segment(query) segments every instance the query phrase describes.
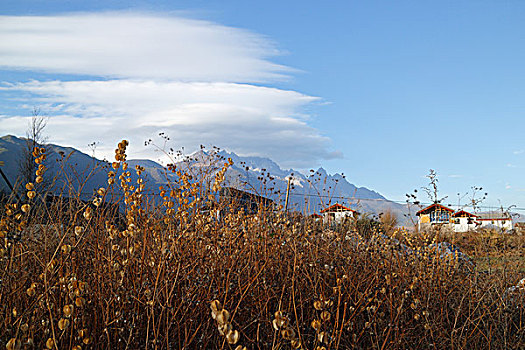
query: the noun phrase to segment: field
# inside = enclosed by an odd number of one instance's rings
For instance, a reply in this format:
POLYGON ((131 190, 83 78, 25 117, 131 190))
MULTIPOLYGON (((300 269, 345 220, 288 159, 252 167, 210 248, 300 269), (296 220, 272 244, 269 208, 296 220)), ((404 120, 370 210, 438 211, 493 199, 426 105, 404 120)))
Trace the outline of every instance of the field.
MULTIPOLYGON (((120 142, 113 171, 108 173, 108 186, 99 190, 91 203, 59 196, 46 204, 38 204, 40 176, 45 172, 45 166, 40 167, 35 182, 27 184, 24 203, 8 202, 1 212, 0 233, 3 237, 1 250, 0 339, 7 348, 87 349, 92 348, 119 349, 343 349, 355 348, 400 349, 523 349, 525 345, 525 288, 508 290, 524 277, 524 237, 485 232, 450 236, 438 232, 412 233, 402 229, 387 229, 364 219, 328 229, 316 221, 262 208, 256 213, 246 212, 231 203, 218 203, 206 187, 218 191, 229 163, 225 163, 207 179, 171 166, 180 180, 160 190, 161 204, 150 203, 144 195, 141 180, 131 184, 130 171, 141 173, 141 169, 127 169, 125 153, 127 142, 120 142), (447 241, 457 246, 471 259, 464 259, 458 254, 445 254, 430 245, 447 241)), ((38 165, 42 164, 46 154, 37 149, 34 155, 38 165)))

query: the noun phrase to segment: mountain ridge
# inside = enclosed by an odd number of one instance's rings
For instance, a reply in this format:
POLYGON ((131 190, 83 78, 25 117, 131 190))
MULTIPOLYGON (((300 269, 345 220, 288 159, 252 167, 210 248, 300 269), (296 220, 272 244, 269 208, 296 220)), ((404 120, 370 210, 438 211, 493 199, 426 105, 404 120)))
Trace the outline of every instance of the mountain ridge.
MULTIPOLYGON (((245 157, 224 150, 216 151, 200 150, 176 161, 178 167, 197 165, 201 167, 209 166, 215 160, 220 165, 230 157, 234 163, 226 172, 224 186, 229 186, 245 190, 269 197, 277 203, 284 205, 284 201, 288 179, 292 179, 289 200, 289 209, 307 214, 318 212, 328 205, 338 202, 356 209, 360 212, 377 215, 387 210, 393 211, 402 222, 406 210, 405 206, 390 201, 377 192, 364 187, 358 187, 351 183, 341 174, 328 174, 324 168, 312 169, 309 174, 304 174, 293 169, 282 169, 276 162, 269 158, 249 156, 245 157)), ((95 190, 107 183, 107 171, 109 171, 109 162, 98 159, 71 147, 65 147, 54 144, 48 144, 48 163, 55 163, 53 172, 76 173, 68 178, 79 178, 81 173, 92 173, 92 177, 85 183, 75 179, 75 186, 82 186, 82 192, 87 198, 95 190), (64 166, 64 158, 68 158, 68 165, 64 166)), ((0 160, 4 160, 6 164, 3 169, 13 183, 17 183, 17 159, 21 156, 26 140, 12 135, 7 135, 0 138, 0 160)), ((158 187, 176 179, 176 175, 166 170, 165 166, 148 159, 129 159, 128 163, 131 169, 138 165, 144 167, 148 192, 157 193, 158 187)), ((5 187, 2 179, 0 189, 5 187)), ((60 182, 58 187, 66 185, 60 182)))

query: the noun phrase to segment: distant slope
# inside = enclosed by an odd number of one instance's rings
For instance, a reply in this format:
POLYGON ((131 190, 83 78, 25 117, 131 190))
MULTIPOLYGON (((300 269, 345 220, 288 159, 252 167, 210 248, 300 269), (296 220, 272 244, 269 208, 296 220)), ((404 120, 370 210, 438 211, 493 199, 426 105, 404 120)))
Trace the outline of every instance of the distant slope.
MULTIPOLYGON (((272 159, 260 157, 244 157, 224 151, 215 154, 201 150, 190 155, 176 163, 178 168, 208 171, 211 178, 227 159, 231 158, 234 163, 227 171, 224 185, 246 190, 271 198, 284 206, 288 178, 292 179, 292 187, 290 192, 289 209, 308 214, 318 212, 330 204, 338 202, 350 206, 364 214, 377 214, 389 210, 398 216, 401 223, 406 223, 404 216, 407 207, 388 200, 378 193, 365 187, 357 187, 339 174, 329 175, 322 167, 306 175, 292 169, 282 169, 272 159)), ((49 168, 48 176, 55 179, 52 191, 56 193, 66 193, 72 188, 84 198, 89 199, 98 188, 107 186, 107 173, 110 169, 108 163, 92 157, 73 148, 50 144, 46 146, 48 150, 48 158, 46 163, 49 168)), ((136 159, 128 161, 133 183, 137 178, 133 169, 138 165, 144 167, 144 176, 147 194, 152 195, 159 192, 158 187, 176 179, 176 175, 161 165, 151 160, 136 159)), ((13 184, 18 182, 18 161, 25 146, 25 139, 9 135, 0 138, 0 159, 6 163, 2 168, 13 184)), ((7 189, 4 181, 0 179, 0 189, 7 189)))

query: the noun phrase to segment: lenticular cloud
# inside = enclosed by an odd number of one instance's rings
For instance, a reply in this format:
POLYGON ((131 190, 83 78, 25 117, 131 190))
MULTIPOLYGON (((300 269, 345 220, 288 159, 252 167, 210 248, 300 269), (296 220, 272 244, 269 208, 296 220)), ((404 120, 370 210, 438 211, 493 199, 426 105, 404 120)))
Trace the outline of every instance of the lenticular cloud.
MULTIPOLYGON (((209 22, 178 17, 123 13, 105 13, 40 17, 0 16, 0 67, 27 71, 28 80, 2 83, 0 90, 13 101, 23 101, 18 107, 37 106, 50 117, 47 131, 52 141, 84 149, 90 142, 99 141, 98 156, 111 158, 113 146, 122 138, 130 138, 132 157, 157 158, 157 154, 139 145, 160 132, 170 135, 176 147, 183 146, 190 149, 201 144, 215 145, 246 155, 270 156, 285 166, 309 166, 324 158, 330 158, 332 153, 327 150, 329 140, 308 124, 307 108, 318 99, 298 92, 271 87, 271 82, 288 77, 294 70, 269 61, 279 53, 272 41, 258 34, 209 22), (47 73, 50 80, 30 80, 32 72, 47 73), (63 74, 60 81, 55 73, 63 74)), ((28 118, 0 112, 0 133, 13 133, 23 135, 28 118)))

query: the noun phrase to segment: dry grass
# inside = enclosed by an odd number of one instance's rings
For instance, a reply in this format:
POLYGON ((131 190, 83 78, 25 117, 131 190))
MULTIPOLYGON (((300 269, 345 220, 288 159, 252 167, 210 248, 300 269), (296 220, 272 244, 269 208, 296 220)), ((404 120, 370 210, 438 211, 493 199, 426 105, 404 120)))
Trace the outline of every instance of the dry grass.
MULTIPOLYGON (((424 247, 437 236, 414 235, 398 229, 394 234, 419 254, 405 254, 374 231, 371 235, 344 229, 328 233, 313 221, 292 220, 281 212, 260 212, 252 215, 222 206, 224 214, 219 221, 213 208, 220 206, 202 185, 208 180, 171 167, 179 176, 179 181, 162 190, 163 201, 159 206, 146 201, 141 183, 131 183, 127 170, 141 173, 141 169, 125 169, 121 178, 110 173, 108 189, 98 191, 93 205, 77 200, 56 200, 52 206, 37 205, 38 185, 29 185, 27 193, 34 192, 25 204, 10 204, 2 211, 0 230, 2 237, 0 306, 0 340, 10 349, 25 347, 68 349, 106 348, 151 349, 232 349, 245 346, 250 349, 306 348, 317 349, 378 348, 382 349, 449 348, 523 348, 525 344, 525 293, 505 294, 505 290, 522 278, 510 265, 507 270, 471 271, 461 268, 455 258, 444 260, 424 247), (123 193, 119 201, 125 209, 125 218, 120 218, 105 203, 109 196, 123 193)), ((128 143, 122 142, 117 151, 116 170, 125 167, 125 149, 128 143)), ((217 192, 228 164, 212 175, 211 187, 217 192)), ((482 241, 472 241, 472 249, 481 249, 482 241)))

